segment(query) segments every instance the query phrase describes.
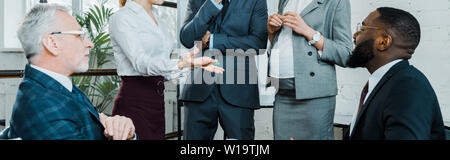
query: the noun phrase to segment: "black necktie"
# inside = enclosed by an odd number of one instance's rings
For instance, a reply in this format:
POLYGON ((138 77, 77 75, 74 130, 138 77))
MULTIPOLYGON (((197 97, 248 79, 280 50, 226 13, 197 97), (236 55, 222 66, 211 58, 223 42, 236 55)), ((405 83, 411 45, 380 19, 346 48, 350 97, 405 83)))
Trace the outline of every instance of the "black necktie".
POLYGON ((222 0, 223 7, 222 10, 222 19, 224 19, 224 17, 227 11, 229 4, 229 0, 222 0))

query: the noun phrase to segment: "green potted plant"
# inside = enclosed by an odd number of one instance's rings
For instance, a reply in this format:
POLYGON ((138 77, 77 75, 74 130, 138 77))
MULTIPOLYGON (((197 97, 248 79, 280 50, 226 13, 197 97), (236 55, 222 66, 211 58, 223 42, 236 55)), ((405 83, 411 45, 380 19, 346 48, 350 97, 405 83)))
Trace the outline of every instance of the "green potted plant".
MULTIPOLYGON (((101 69, 106 64, 110 62, 113 55, 113 51, 110 37, 107 31, 109 18, 113 15, 113 9, 104 6, 109 0, 97 0, 97 4, 92 6, 89 10, 75 16, 79 24, 89 32, 89 36, 95 46, 90 51, 90 58, 89 69, 101 69)), ((73 83, 82 90, 96 107, 98 108, 99 112, 103 112, 114 100, 120 85, 120 78, 117 76, 80 76, 72 78, 73 83)))

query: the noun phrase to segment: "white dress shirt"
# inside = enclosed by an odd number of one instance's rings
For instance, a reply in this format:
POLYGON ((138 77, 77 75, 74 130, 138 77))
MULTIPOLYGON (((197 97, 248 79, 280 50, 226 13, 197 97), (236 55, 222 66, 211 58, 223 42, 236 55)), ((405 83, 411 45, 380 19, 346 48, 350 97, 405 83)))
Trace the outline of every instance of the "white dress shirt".
MULTIPOLYGON (((368 88, 368 92, 364 100, 363 104, 364 104, 370 95, 373 90, 386 73, 396 64, 402 61, 402 59, 400 59, 391 62, 377 69, 374 73, 370 75, 368 82, 369 84, 368 88)), ((353 124, 356 122, 359 107, 357 107, 353 115, 351 124, 350 125, 350 132, 351 134, 354 126, 353 124)))
POLYGON ((114 55, 117 65, 117 71, 119 76, 162 76, 169 80, 174 79, 179 77, 188 70, 179 70, 178 65, 178 60, 170 59, 170 55, 176 43, 167 30, 168 26, 155 16, 157 25, 143 7, 132 1, 128 1, 125 6, 113 15, 110 19, 110 35, 114 50, 114 55))
POLYGON ((31 64, 30 66, 35 69, 36 69, 41 72, 49 76, 58 82, 65 88, 70 92, 72 92, 73 87, 72 82, 70 78, 64 75, 48 70, 31 64))
MULTIPOLYGON (((293 34, 293 30, 287 26, 283 26, 279 35, 277 43, 275 43, 272 51, 270 57, 270 69, 269 73, 271 77, 280 78, 294 78, 294 71, 293 44, 292 40, 293 34)), ((297 12, 295 13, 299 14, 314 0, 290 0, 284 10, 284 14, 290 11, 297 12)))

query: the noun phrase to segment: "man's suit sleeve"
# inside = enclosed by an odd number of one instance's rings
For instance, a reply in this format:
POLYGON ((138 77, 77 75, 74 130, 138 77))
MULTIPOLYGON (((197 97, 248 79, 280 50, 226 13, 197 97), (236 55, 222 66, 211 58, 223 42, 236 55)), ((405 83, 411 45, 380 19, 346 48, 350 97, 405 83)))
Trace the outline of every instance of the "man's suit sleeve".
POLYGON ((431 93, 427 90, 426 86, 422 85, 416 80, 411 78, 407 78, 402 80, 390 93, 390 98, 387 102, 387 105, 383 113, 383 119, 385 132, 384 134, 386 139, 399 140, 425 140, 430 139, 431 130, 434 112, 433 111, 434 101, 431 97, 431 93))
POLYGON ((204 1, 198 0, 189 0, 187 12, 187 16, 185 20, 184 24, 180 32, 180 41, 186 48, 190 48, 194 47, 194 41, 201 41, 202 38, 206 33, 212 20, 214 20, 217 15, 222 11, 216 7, 214 3, 209 0, 204 1), (198 4, 201 2, 204 4, 202 5, 198 4))
POLYGON ((250 31, 249 35, 245 36, 239 36, 235 37, 224 34, 214 34, 213 45, 214 49, 217 49, 223 51, 227 49, 241 49, 245 50, 252 49, 265 49, 267 44, 268 35, 267 26, 268 15, 267 8, 267 2, 264 0, 257 0, 253 11, 250 26, 250 31))
POLYGON ((32 102, 34 107, 27 107, 15 113, 21 117, 22 121, 16 124, 19 133, 21 133, 21 138, 25 140, 29 139, 36 140, 76 140, 83 139, 81 134, 81 130, 78 126, 74 121, 70 119, 72 117, 71 112, 63 111, 65 107, 64 105, 58 106, 47 101, 39 101, 35 102, 32 102))
POLYGON ((332 24, 332 39, 326 38, 324 40, 324 47, 322 55, 320 57, 321 60, 334 63, 340 66, 345 67, 348 59, 351 53, 352 48, 352 44, 351 21, 351 9, 349 0, 341 0, 337 6, 332 24))

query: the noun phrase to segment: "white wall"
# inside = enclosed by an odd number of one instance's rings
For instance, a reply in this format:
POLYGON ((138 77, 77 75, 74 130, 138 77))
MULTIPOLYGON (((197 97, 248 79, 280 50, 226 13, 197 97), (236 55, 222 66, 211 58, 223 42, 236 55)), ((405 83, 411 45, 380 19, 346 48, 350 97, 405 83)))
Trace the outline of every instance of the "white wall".
POLYGON ((4 4, 4 0, 0 0, 0 49, 3 48, 4 44, 4 38, 3 34, 4 30, 3 28, 4 28, 2 24, 6 23, 4 21, 4 17, 3 19, 4 15, 3 8, 4 4))
MULTIPOLYGON (((25 58, 23 54, 11 53, 2 53, 1 51, 5 48, 20 48, 20 44, 16 35, 17 26, 21 20, 25 13, 25 1, 0 0, 0 38, 0 70, 18 70, 22 69, 25 63, 25 58)), ((9 124, 9 120, 12 107, 11 107, 14 102, 17 92, 20 79, 0 79, 0 119, 6 119, 7 126, 9 124)))
POLYGON ((3 11, 4 16, 3 18, 6 23, 4 23, 4 29, 3 33, 4 39, 4 47, 7 48, 20 48, 21 46, 19 41, 18 40, 16 32, 17 31, 17 27, 24 16, 25 15, 26 1, 6 0, 2 0, 4 4, 4 8, 2 8, 2 13, 3 11))
MULTIPOLYGON (((12 111, 12 106, 14 103, 16 95, 18 90, 18 86, 21 80, 22 79, 0 79, 0 119, 6 119, 7 126, 9 123, 10 115, 12 111)), ((15 53, 4 53, 0 52, 0 70, 22 70, 26 63, 26 59, 24 55, 25 54, 15 53)))

